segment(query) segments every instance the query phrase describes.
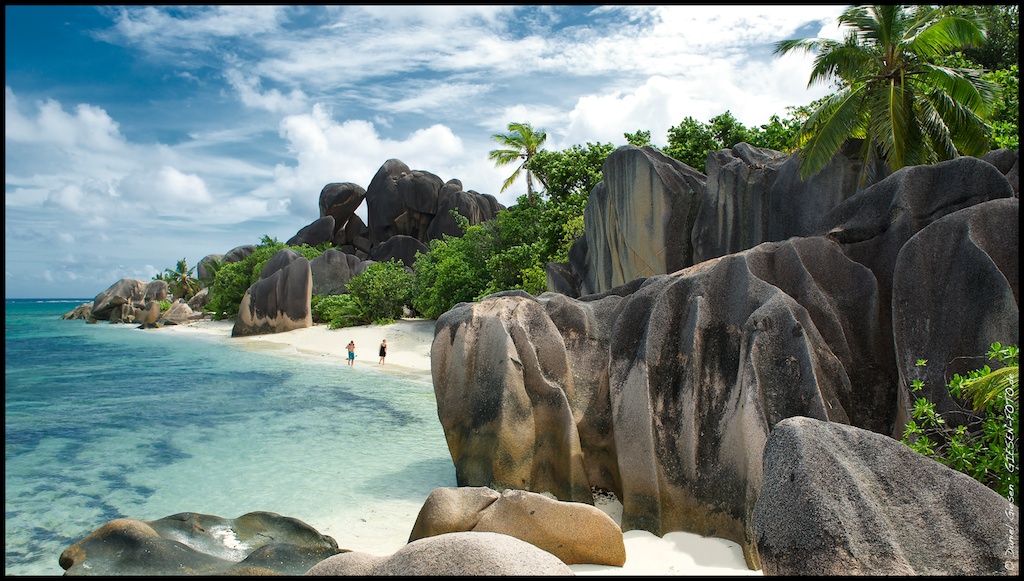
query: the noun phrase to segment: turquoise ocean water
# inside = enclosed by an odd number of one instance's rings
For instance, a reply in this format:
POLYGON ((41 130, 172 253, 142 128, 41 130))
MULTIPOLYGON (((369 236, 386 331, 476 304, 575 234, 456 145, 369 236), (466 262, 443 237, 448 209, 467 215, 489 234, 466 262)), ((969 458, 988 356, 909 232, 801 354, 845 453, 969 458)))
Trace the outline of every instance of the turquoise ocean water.
POLYGON ((380 555, 392 553, 407 539, 420 506, 434 488, 455 485, 455 472, 439 421, 429 374, 362 370, 328 358, 279 354, 212 335, 138 330, 136 325, 88 324, 80 320, 61 321, 60 316, 87 300, 14 300, 5 300, 5 575, 61 575, 60 552, 111 519, 123 517, 151 520, 182 512, 200 512, 232 519, 257 509, 294 517, 335 538, 343 549, 366 550, 383 545, 395 545, 380 555))

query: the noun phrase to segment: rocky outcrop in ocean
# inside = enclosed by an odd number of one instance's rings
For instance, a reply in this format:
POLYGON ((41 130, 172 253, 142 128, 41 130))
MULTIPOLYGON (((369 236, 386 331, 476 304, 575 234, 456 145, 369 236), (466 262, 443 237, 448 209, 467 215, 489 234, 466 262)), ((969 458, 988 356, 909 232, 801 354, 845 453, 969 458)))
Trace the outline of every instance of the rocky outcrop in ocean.
POLYGON ((301 575, 320 561, 343 552, 332 537, 322 535, 303 521, 274 513, 261 511, 248 513, 232 520, 208 514, 186 512, 154 520, 141 520, 126 518, 112 520, 65 550, 59 557, 66 576, 161 575, 301 575))

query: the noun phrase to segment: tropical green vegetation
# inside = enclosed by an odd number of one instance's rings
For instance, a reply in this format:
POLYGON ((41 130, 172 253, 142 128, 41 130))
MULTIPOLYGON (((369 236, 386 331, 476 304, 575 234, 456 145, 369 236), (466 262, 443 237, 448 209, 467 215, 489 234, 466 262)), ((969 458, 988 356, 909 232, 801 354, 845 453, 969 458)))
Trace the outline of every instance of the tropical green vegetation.
POLYGON ((505 134, 493 134, 492 138, 505 148, 489 151, 489 159, 494 160, 497 166, 507 165, 519 162, 515 170, 503 184, 501 192, 506 191, 518 178, 521 173, 525 173, 527 188, 527 196, 532 199, 534 194, 531 172, 527 166, 546 139, 547 135, 544 131, 536 130, 528 123, 522 122, 513 122, 508 125, 509 132, 505 134))
MULTIPOLYGON (((822 38, 785 40, 776 44, 776 52, 812 51, 816 54, 809 85, 821 82, 837 84, 838 90, 816 108, 796 133, 796 143, 800 150, 801 176, 806 178, 822 169, 849 138, 862 138, 862 159, 881 159, 894 171, 909 165, 929 164, 963 155, 982 156, 991 149, 991 127, 985 122, 998 97, 998 86, 983 76, 983 69, 946 66, 938 62, 952 52, 966 48, 979 48, 985 46, 984 21, 975 10, 953 11, 934 6, 859 5, 848 8, 837 20, 850 29, 843 42, 822 38)), ((864 163, 865 171, 875 165, 864 163)))
MULTIPOLYGON (((1019 352, 1016 346, 1003 346, 997 342, 992 345, 988 354, 989 360, 999 362, 1001 367, 994 371, 986 365, 963 376, 955 374, 948 384, 949 393, 958 401, 964 402, 982 416, 980 420, 951 427, 950 422, 935 410, 935 404, 924 397, 916 398, 912 412, 912 419, 905 427, 902 441, 916 451, 974 478, 1019 506, 1019 450, 1017 444, 1019 432, 1019 352)), ((916 393, 925 387, 921 379, 913 379, 910 389, 916 393)), ((926 360, 918 360, 917 367, 928 365, 926 360)))
POLYGON ((347 286, 348 293, 356 300, 366 318, 377 324, 388 324, 403 316, 405 308, 411 304, 413 296, 413 276, 400 261, 393 259, 386 262, 375 262, 369 265, 366 270, 351 279, 347 286))
POLYGON ((199 281, 192 276, 196 267, 188 267, 186 259, 184 258, 176 262, 176 267, 173 269, 167 268, 164 272, 154 276, 152 280, 162 280, 166 282, 168 286, 168 291, 172 298, 180 298, 186 301, 190 299, 201 289, 199 281))

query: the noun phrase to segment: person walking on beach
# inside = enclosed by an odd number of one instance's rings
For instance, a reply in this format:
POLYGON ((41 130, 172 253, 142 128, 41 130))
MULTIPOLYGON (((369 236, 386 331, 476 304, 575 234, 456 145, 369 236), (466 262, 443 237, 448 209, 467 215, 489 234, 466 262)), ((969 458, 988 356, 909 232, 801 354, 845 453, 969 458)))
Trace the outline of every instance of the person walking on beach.
POLYGON ((379 350, 379 364, 382 365, 385 363, 385 359, 387 351, 387 345, 386 340, 382 340, 379 350))
POLYGON ((354 341, 350 341, 347 347, 347 357, 349 366, 353 366, 355 357, 355 346, 354 341))

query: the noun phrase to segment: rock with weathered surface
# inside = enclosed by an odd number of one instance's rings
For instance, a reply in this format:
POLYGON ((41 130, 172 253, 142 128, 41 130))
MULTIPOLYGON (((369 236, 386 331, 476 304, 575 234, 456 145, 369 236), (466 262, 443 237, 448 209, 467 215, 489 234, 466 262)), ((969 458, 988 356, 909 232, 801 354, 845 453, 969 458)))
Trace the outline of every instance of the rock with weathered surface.
POLYGON ((146 293, 147 283, 135 279, 123 278, 96 296, 92 304, 92 316, 98 320, 110 320, 111 313, 116 308, 126 305, 130 306, 137 302, 141 302, 146 293))
POLYGON ((314 247, 325 242, 332 242, 335 235, 335 218, 329 215, 319 218, 301 229, 291 238, 286 243, 287 246, 300 246, 304 244, 314 247))
POLYGON ((887 165, 879 161, 866 169, 860 149, 864 141, 853 139, 846 142, 821 171, 804 180, 799 175, 800 153, 793 154, 779 168, 769 193, 768 206, 769 216, 766 241, 780 241, 795 236, 805 236, 819 234, 821 221, 836 207, 859 192, 882 180, 890 173, 887 165))
POLYGON ((457 532, 424 538, 406 545, 390 556, 383 557, 361 552, 349 552, 328 557, 305 572, 309 576, 551 576, 574 576, 572 570, 555 556, 529 543, 507 535, 487 532, 457 532))
POLYGON ((980 158, 985 161, 994 165, 1008 180, 1014 193, 1019 195, 1019 157, 1017 153, 1008 149, 1002 148, 991 151, 980 158))
POLYGON ((622 566, 627 558, 621 530, 612 518, 592 505, 575 502, 562 502, 537 493, 509 489, 500 493, 485 487, 436 488, 427 499, 417 517, 409 542, 422 538, 453 532, 475 531, 506 534, 530 543, 555 555, 566 564, 592 564, 622 566))
POLYGON ((199 290, 188 302, 188 306, 196 313, 201 313, 209 302, 209 288, 207 287, 199 290))
POLYGON ((839 242, 847 256, 867 266, 874 272, 880 286, 883 308, 891 297, 892 282, 897 255, 907 240, 925 226, 950 213, 989 200, 1012 197, 1013 193, 1005 177, 991 164, 972 157, 962 157, 928 166, 907 166, 836 206, 822 221, 818 234, 825 235, 839 242))
POLYGON ((196 318, 196 314, 192 309, 188 303, 184 302, 184 300, 179 298, 174 301, 168 309, 159 317, 158 321, 164 325, 173 325, 186 324, 196 318))
POLYGON ((328 183, 321 191, 318 204, 321 217, 333 216, 337 230, 343 228, 351 217, 355 215, 355 211, 363 202, 367 193, 362 186, 349 182, 342 183, 328 183))
POLYGON ((547 492, 562 500, 593 502, 570 396, 574 393, 567 354, 561 336, 539 300, 518 296, 497 296, 475 303, 461 303, 437 318, 431 352, 431 369, 439 416, 455 466, 458 486, 487 486, 500 490, 508 488, 547 492))
POLYGON ((335 295, 347 293, 347 285, 356 274, 361 260, 354 255, 332 248, 327 250, 319 256, 310 261, 310 266, 312 278, 312 295, 335 295))
POLYGON ((277 252, 265 265, 259 280, 248 289, 242 299, 232 331, 232 337, 283 332, 312 326, 310 303, 312 295, 312 277, 309 261, 296 251, 286 248, 277 252))
POLYGON ((436 212, 426 233, 426 240, 440 239, 445 235, 461 237, 464 233, 457 223, 455 217, 450 214, 453 210, 467 219, 470 226, 476 225, 494 218, 499 210, 505 208, 491 196, 473 191, 447 191, 442 189, 436 212))
POLYGON ((206 280, 211 278, 215 273, 213 265, 224 264, 224 255, 220 254, 211 254, 204 257, 197 263, 196 270, 196 275, 199 280, 206 280))
POLYGON ((850 380, 850 392, 837 394, 853 425, 881 433, 891 433, 895 420, 896 385, 899 373, 892 363, 892 341, 887 330, 889 326, 880 320, 877 282, 868 268, 846 257, 837 243, 823 237, 795 237, 786 241, 763 243, 742 254, 751 273, 786 293, 805 308, 831 352, 839 359, 850 380))
POLYGON ((1019 509, 1008 500, 971 478, 923 456, 890 437, 854 427, 795 416, 777 424, 765 444, 763 486, 754 511, 754 527, 763 573, 770 576, 821 575, 1018 575, 1019 509))
POLYGON ((437 197, 444 184, 440 178, 429 172, 411 169, 398 159, 389 159, 379 169, 366 190, 368 237, 373 247, 396 235, 410 236, 426 243, 426 230, 437 209, 437 197))
POLYGON ((405 267, 412 268, 417 254, 425 254, 429 251, 429 247, 415 237, 398 234, 372 248, 367 259, 377 262, 387 262, 393 259, 400 261, 405 267))
POLYGON ((422 538, 448 533, 472 531, 480 520, 481 512, 501 497, 501 493, 491 488, 483 486, 463 486, 453 488, 449 487, 435 488, 426 499, 418 514, 409 538, 409 543, 422 538))
POLYGON ((773 424, 787 417, 802 415, 849 423, 846 406, 866 406, 856 412, 860 421, 870 422, 879 391, 894 400, 892 383, 861 369, 857 379, 876 383, 854 389, 844 365, 868 361, 878 346, 878 323, 869 312, 860 322, 849 322, 846 312, 869 309, 878 298, 870 271, 845 257, 834 242, 820 238, 763 244, 748 251, 708 261, 677 273, 639 279, 608 293, 578 300, 555 294, 499 293, 475 303, 458 305, 438 318, 430 358, 439 413, 455 466, 458 485, 548 492, 560 499, 591 503, 590 486, 611 490, 623 503, 622 530, 644 529, 658 535, 680 530, 739 542, 752 569, 758 567, 749 518, 759 491, 762 447, 773 424))
POLYGON ((255 251, 255 245, 241 245, 243 246, 238 246, 224 254, 223 261, 224 264, 229 264, 243 260, 255 251))
POLYGON ((985 355, 993 342, 1019 346, 1019 198, 1001 198, 971 206, 947 215, 925 226, 905 243, 897 256, 893 282, 893 334, 899 373, 899 417, 893 436, 901 437, 915 399, 925 396, 953 427, 978 419, 967 402, 953 400, 946 384, 954 374, 965 375, 988 364, 995 369, 1003 364, 988 361, 985 355), (918 393, 910 390, 912 380, 923 380, 924 386, 918 393), (915 364, 921 358, 928 362, 923 368, 915 364))
POLYGON ((71 311, 61 316, 62 320, 74 320, 78 319, 91 320, 96 321, 92 316, 92 303, 84 303, 76 307, 71 311))
POLYGON ((640 277, 674 272, 692 264, 693 255, 690 238, 706 179, 702 173, 649 147, 639 148, 627 144, 613 151, 604 162, 601 181, 592 191, 584 211, 585 234, 581 237, 586 252, 582 263, 572 263, 582 283, 578 296, 603 292, 640 277))
POLYGON ((148 300, 141 309, 136 309, 132 317, 132 321, 140 323, 140 328, 157 328, 162 326, 159 322, 161 314, 160 306, 159 302, 152 300, 148 300))
POLYGON ((68 576, 93 575, 100 576, 123 575, 233 575, 244 574, 267 575, 300 575, 323 559, 342 552, 333 538, 321 534, 300 520, 269 512, 251 512, 234 519, 204 514, 187 512, 149 521, 125 518, 110 521, 64 551, 60 557, 60 564, 68 576))
POLYGON ((769 194, 779 168, 789 159, 786 154, 774 150, 757 148, 741 142, 732 148, 709 153, 706 165, 706 183, 692 231, 693 264, 724 255, 746 250, 768 240, 769 210, 769 194))

